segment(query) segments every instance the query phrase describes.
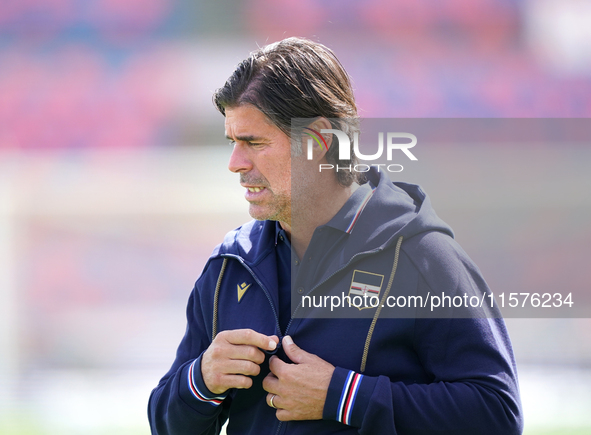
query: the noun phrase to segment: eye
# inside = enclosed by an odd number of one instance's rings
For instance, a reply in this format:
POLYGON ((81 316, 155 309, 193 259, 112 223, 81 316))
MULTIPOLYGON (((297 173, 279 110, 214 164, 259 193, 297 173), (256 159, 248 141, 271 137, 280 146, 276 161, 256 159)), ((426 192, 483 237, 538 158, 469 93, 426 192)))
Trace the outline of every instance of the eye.
POLYGON ((232 147, 236 145, 236 141, 232 140, 230 142, 229 140, 229 145, 232 146, 232 147))
POLYGON ((265 145, 264 143, 252 142, 248 142, 248 145, 251 147, 261 147, 265 145))

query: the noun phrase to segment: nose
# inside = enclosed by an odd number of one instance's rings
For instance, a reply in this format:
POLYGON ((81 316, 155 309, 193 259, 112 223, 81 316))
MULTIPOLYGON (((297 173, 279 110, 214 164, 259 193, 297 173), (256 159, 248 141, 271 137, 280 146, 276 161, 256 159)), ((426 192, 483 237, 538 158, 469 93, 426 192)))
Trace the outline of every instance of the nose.
POLYGON ((236 142, 233 149, 228 165, 228 169, 234 173, 238 173, 247 172, 251 170, 253 166, 248 154, 247 150, 247 146, 240 143, 241 142, 236 142))

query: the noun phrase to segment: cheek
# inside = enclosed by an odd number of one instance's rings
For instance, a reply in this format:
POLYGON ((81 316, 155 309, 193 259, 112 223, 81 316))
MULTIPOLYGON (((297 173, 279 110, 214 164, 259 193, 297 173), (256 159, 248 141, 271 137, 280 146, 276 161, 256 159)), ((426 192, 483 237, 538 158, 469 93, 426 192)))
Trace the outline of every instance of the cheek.
POLYGON ((290 161, 286 161, 281 164, 276 168, 274 169, 275 173, 275 177, 277 185, 281 190, 285 190, 289 191, 291 187, 292 179, 292 167, 290 161))
POLYGON ((280 151, 276 149, 261 157, 260 162, 263 166, 259 166, 261 172, 268 180, 275 194, 280 194, 284 195, 289 193, 291 189, 292 181, 291 177, 294 172, 295 167, 292 167, 291 151, 289 149, 288 145, 285 145, 286 151, 282 150, 280 151))
POLYGON ((288 165, 287 167, 283 169, 279 175, 280 179, 279 178, 278 183, 280 187, 283 192, 288 192, 291 190, 292 180, 291 171, 291 167, 288 165))
POLYGON ((315 163, 297 158, 292 161, 290 168, 292 176, 293 182, 294 183, 302 184, 313 184, 315 179, 317 178, 318 167, 315 163))
POLYGON ((317 187, 314 183, 314 177, 310 176, 309 172, 293 168, 291 180, 291 190, 292 200, 299 203, 312 193, 317 187))

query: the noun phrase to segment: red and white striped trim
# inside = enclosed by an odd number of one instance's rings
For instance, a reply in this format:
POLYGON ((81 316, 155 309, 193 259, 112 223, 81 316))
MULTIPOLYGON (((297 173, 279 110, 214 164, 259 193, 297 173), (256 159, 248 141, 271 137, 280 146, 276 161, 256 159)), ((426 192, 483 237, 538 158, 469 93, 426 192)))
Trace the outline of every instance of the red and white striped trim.
POLYGON ((199 400, 203 402, 209 403, 214 406, 219 406, 223 401, 226 398, 222 396, 211 398, 206 397, 203 393, 201 393, 194 381, 193 372, 194 374, 194 367, 197 360, 195 360, 190 366, 188 372, 188 382, 189 388, 194 396, 199 400))
POLYGON ((375 190, 375 187, 374 189, 366 193, 366 194, 356 212, 351 222, 346 230, 346 233, 351 233, 352 230, 354 226, 366 205, 373 194, 375 190))
POLYGON ((363 375, 352 371, 350 371, 348 375, 341 395, 337 415, 337 421, 349 425, 351 424, 351 416, 356 396, 362 381, 363 375))

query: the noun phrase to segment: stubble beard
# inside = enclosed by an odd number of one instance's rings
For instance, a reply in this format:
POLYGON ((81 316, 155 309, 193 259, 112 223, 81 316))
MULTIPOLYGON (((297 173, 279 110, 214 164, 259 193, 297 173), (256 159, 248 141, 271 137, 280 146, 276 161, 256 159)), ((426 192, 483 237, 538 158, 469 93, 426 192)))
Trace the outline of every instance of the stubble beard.
POLYGON ((249 213, 252 218, 258 220, 271 220, 283 222, 289 225, 291 224, 291 214, 290 201, 287 195, 279 195, 273 194, 273 200, 265 205, 251 201, 249 208, 249 213))
POLYGON ((246 174, 241 174, 240 179, 240 183, 255 185, 263 187, 272 195, 272 199, 267 202, 249 202, 249 213, 252 218, 258 220, 274 220, 291 224, 291 199, 286 193, 276 193, 270 188, 268 180, 263 177, 250 177, 246 174))

